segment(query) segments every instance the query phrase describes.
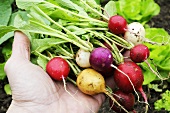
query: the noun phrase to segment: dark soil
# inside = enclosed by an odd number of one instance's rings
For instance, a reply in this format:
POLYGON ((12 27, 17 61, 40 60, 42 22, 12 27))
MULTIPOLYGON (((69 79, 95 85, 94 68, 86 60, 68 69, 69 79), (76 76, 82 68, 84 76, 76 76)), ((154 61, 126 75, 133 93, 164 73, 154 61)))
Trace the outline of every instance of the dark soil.
MULTIPOLYGON (((161 7, 161 11, 159 15, 154 17, 149 23, 151 27, 163 28, 170 33, 170 9, 170 0, 155 0, 161 7)), ((12 99, 10 95, 6 95, 6 93, 4 91, 4 85, 8 83, 7 77, 5 80, 1 81, 0 82, 0 113, 6 113, 7 110, 10 104, 12 99)), ((168 113, 168 112, 164 110, 158 111, 154 110, 154 102, 160 98, 160 93, 156 92, 153 90, 151 90, 145 86, 144 85, 144 90, 146 93, 148 97, 148 101, 150 105, 150 107, 148 113, 168 113)), ((107 99, 105 103, 104 103, 99 111, 99 113, 116 113, 111 110, 110 109, 108 99, 107 99)), ((136 103, 135 108, 135 110, 139 113, 144 113, 144 104, 138 103, 136 103)), ((0 56, 0 61, 1 63, 3 59, 2 56, 0 56)), ((168 89, 170 90, 170 85, 168 89)), ((0 46, 0 50, 1 52, 1 47, 0 46)), ((0 54, 1 55, 1 53, 0 54)))

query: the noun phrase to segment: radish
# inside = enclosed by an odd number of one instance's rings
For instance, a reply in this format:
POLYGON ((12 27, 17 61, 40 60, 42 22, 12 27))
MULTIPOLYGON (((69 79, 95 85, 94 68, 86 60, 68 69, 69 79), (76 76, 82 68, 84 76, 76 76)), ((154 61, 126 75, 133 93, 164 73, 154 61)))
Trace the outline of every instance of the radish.
POLYGON ((67 78, 68 75, 70 71, 70 69, 69 65, 66 60, 60 57, 56 57, 52 58, 47 64, 46 67, 46 71, 49 75, 49 76, 55 80, 61 81, 66 78, 67 78))
POLYGON ((131 49, 130 50, 130 56, 131 60, 135 62, 135 63, 139 63, 143 62, 149 57, 150 53, 150 52, 147 46, 146 46, 142 44, 139 44, 135 46, 131 49))
MULTIPOLYGON (((133 111, 135 103, 135 98, 133 94, 131 93, 125 93, 120 90, 116 90, 118 91, 115 91, 113 95, 116 100, 126 109, 129 111, 133 111)), ((114 105, 113 101, 110 99, 110 105, 113 110, 118 113, 125 113, 124 110, 123 110, 118 106, 114 105)))
POLYGON ((86 68, 91 66, 89 60, 90 56, 90 52, 88 51, 82 50, 84 49, 79 49, 77 53, 76 54, 76 63, 81 67, 86 68))
POLYGON ((142 24, 141 24, 138 22, 134 22, 130 23, 127 27, 127 30, 124 35, 124 39, 134 44, 134 45, 141 44, 145 39, 145 29, 142 24))
POLYGON ((87 68, 80 72, 77 78, 76 83, 81 92, 82 92, 89 95, 95 95, 100 93, 104 93, 112 99, 112 101, 113 101, 119 106, 126 112, 128 112, 127 110, 118 103, 112 95, 106 88, 105 81, 103 77, 100 73, 93 69, 89 68, 87 68))
POLYGON ((90 69, 85 69, 81 72, 80 73, 77 78, 77 81, 76 82, 79 89, 84 93, 90 95, 94 95, 96 94, 105 92, 106 88, 105 90, 105 81, 102 75, 93 69, 88 68, 90 69))
POLYGON ((128 75, 128 76, 133 84, 135 88, 136 89, 140 88, 142 85, 144 79, 143 74, 141 69, 136 63, 129 61, 122 63, 120 65, 119 64, 117 68, 119 69, 118 71, 117 69, 115 70, 114 74, 114 78, 115 82, 119 88, 120 89, 124 92, 129 93, 133 92, 134 90, 130 82, 126 76, 122 73, 119 71, 120 70, 123 72, 128 75))
POLYGON ((111 51, 107 48, 101 47, 97 47, 99 48, 96 48, 91 52, 90 57, 90 63, 93 69, 98 70, 96 71, 102 72, 104 71, 105 72, 110 70, 111 66, 111 65, 113 62, 113 57, 111 51))
MULTIPOLYGON (((144 77, 142 71, 142 69, 135 63, 131 61, 127 61, 127 62, 122 63, 119 65, 118 66, 114 73, 114 78, 115 82, 119 89, 126 93, 130 93, 134 91, 137 95, 136 90, 140 92, 141 93, 143 98, 144 98, 145 103, 148 104, 146 95, 143 90, 142 86, 143 80, 144 82, 144 77)), ((148 106, 146 106, 146 111, 148 108, 148 106)))
POLYGON ((165 80, 169 78, 164 78, 158 73, 160 72, 155 71, 151 66, 147 59, 148 59, 148 58, 150 54, 149 48, 146 46, 142 44, 139 44, 135 46, 131 49, 130 50, 130 56, 131 60, 135 62, 135 63, 139 63, 144 62, 148 65, 149 69, 159 78, 162 80, 165 80))
POLYGON ((122 34, 126 32, 127 28, 127 23, 126 19, 121 16, 117 15, 113 15, 115 16, 110 17, 108 24, 108 27, 110 31, 114 34, 122 34))

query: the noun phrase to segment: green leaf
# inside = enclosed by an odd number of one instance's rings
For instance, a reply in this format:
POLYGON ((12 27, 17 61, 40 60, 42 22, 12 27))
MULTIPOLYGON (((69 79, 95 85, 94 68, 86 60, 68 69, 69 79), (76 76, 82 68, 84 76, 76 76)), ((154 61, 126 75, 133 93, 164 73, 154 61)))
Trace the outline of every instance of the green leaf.
POLYGON ((1 0, 0 5, 0 10, 1 8, 0 13, 1 17, 0 21, 0 25, 7 25, 9 21, 12 11, 11 5, 11 1, 9 0, 1 0))
MULTIPOLYGON (((170 43, 168 43, 165 45, 159 46, 161 45, 154 45, 147 43, 143 43, 148 47, 150 51, 150 55, 149 58, 152 59, 153 59, 151 63, 149 60, 149 62, 154 70, 155 70, 156 67, 158 71, 163 78, 167 78, 170 71, 170 55, 169 57, 170 51, 170 43)), ((147 38, 152 41, 160 43, 167 42, 169 42, 169 35, 164 29, 160 28, 146 28, 146 38, 147 38)), ((141 66, 143 70, 144 76, 144 83, 142 84, 146 85, 153 81, 158 80, 160 80, 156 75, 152 73, 152 72, 148 67, 146 64, 147 63, 142 63, 141 66)))
POLYGON ((18 8, 22 9, 29 10, 30 8, 31 7, 44 1, 45 0, 16 0, 16 4, 18 8))
POLYGON ((148 17, 149 15, 154 16, 158 14, 159 14, 160 10, 160 8, 158 4, 153 1, 155 0, 146 0, 142 2, 141 5, 141 12, 144 17, 148 17))
MULTIPOLYGON (((19 29, 15 28, 17 27, 10 26, 6 26, 0 25, 0 38, 4 37, 3 36, 9 32, 11 32, 19 29)), ((3 42, 3 41, 2 40, 2 42, 3 42)))
POLYGON ((82 35, 86 33, 87 32, 83 29, 76 26, 67 26, 66 28, 76 35, 82 35))
POLYGON ((12 38, 7 41, 9 42, 5 44, 2 49, 2 53, 5 59, 5 61, 7 61, 11 55, 12 51, 12 45, 13 39, 12 38))
POLYGON ((144 24, 149 21, 152 17, 159 14, 160 10, 160 8, 158 4, 153 0, 119 0, 115 2, 117 3, 116 4, 117 10, 119 15, 123 16, 128 22, 129 23, 136 21, 141 23, 144 24))
POLYGON ((163 43, 168 43, 166 44, 167 45, 157 46, 159 45, 146 44, 150 50, 150 58, 152 58, 153 59, 155 64, 162 70, 170 71, 170 60, 169 62, 170 56, 169 57, 170 51, 170 43, 169 43, 166 42, 169 42, 169 36, 170 38, 169 34, 163 29, 161 28, 147 28, 146 31, 146 37, 151 40, 155 42, 163 43))
POLYGON ((12 93, 11 88, 9 84, 6 84, 4 87, 4 91, 7 93, 5 94, 12 95, 12 93))
POLYGON ((104 7, 105 12, 104 13, 105 16, 109 16, 109 17, 113 16, 117 14, 116 3, 113 1, 109 1, 104 7))
POLYGON ((162 95, 161 94, 162 98, 158 100, 154 103, 155 109, 158 110, 164 109, 168 111, 170 111, 170 91, 168 90, 166 90, 162 95))
MULTIPOLYGON (((25 20, 26 21, 28 20, 27 12, 26 11, 20 11, 20 10, 14 13, 11 15, 10 21, 9 21, 9 26, 13 26, 16 25, 16 22, 18 24, 18 20, 17 20, 18 18, 15 17, 19 15, 20 18, 22 18, 22 20, 25 20)), ((21 20, 19 19, 19 20, 21 20)), ((21 22, 21 21, 20 22, 21 22)))
POLYGON ((88 15, 83 8, 79 6, 70 0, 57 0, 56 2, 61 6, 70 10, 74 10, 80 12, 78 13, 84 16, 88 16, 88 15))
POLYGON ((62 43, 64 43, 68 42, 62 39, 56 38, 45 38, 43 39, 33 39, 31 43, 31 50, 34 51, 40 52, 40 53, 49 48, 62 43))
MULTIPOLYGON (((149 84, 153 81, 156 80, 157 76, 150 71, 152 70, 147 69, 145 70, 143 70, 144 80, 143 85, 145 85, 149 84)), ((147 68, 148 68, 148 67, 147 66, 147 68)))
POLYGON ((48 60, 41 56, 38 56, 37 63, 37 64, 43 68, 45 71, 46 69, 46 65, 48 61, 48 60))
POLYGON ((159 84, 150 84, 147 86, 151 89, 153 89, 157 92, 162 92, 163 91, 160 87, 159 89, 159 84))
POLYGON ((0 63, 0 80, 3 80, 6 76, 6 72, 5 74, 4 69, 5 63, 0 63))
POLYGON ((4 36, 0 38, 0 45, 6 41, 10 38, 14 36, 14 32, 8 32, 8 33, 4 35, 4 36))

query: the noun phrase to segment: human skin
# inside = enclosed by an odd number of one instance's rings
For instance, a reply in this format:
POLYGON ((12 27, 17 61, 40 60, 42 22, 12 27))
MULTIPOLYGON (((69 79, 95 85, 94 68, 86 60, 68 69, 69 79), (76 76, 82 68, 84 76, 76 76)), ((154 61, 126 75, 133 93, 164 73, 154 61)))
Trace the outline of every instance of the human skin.
MULTIPOLYGON (((10 58, 8 60, 5 66, 5 71, 7 75, 12 92, 12 101, 7 113, 97 113, 100 107, 105 100, 105 95, 103 94, 99 94, 92 96, 87 95, 82 93, 78 88, 71 83, 67 82, 66 86, 67 92, 64 88, 64 86, 63 82, 55 81, 53 81, 45 71, 40 67, 30 62, 30 42, 27 36, 21 32, 20 31, 16 31, 14 35, 14 40, 12 48, 12 54, 10 58)), ((109 85, 113 85, 112 83, 109 85)))

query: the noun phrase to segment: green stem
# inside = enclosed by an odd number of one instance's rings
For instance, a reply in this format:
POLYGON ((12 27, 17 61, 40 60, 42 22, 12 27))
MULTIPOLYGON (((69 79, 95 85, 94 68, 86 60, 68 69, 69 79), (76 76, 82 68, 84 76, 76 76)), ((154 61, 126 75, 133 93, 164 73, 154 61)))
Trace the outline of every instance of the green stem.
MULTIPOLYGON (((61 51, 61 55, 62 54, 66 56, 71 58, 72 60, 74 57, 75 56, 60 46, 58 45, 56 45, 56 49, 59 49, 61 51)), ((57 50, 57 51, 58 51, 59 50, 57 50)))
POLYGON ((83 0, 79 0, 92 11, 102 17, 104 17, 102 18, 108 21, 110 19, 98 11, 94 9, 85 2, 83 0))
POLYGON ((86 21, 91 21, 101 23, 102 24, 106 24, 107 26, 107 22, 106 22, 92 18, 81 15, 74 12, 68 10, 61 7, 45 1, 43 2, 46 3, 54 6, 54 7, 59 9, 63 11, 71 14, 78 17, 83 18, 88 20, 86 21))
POLYGON ((81 71, 78 67, 73 61, 69 60, 67 60, 68 63, 72 70, 76 76, 77 78, 78 73, 81 71))
POLYGON ((37 54, 42 57, 48 60, 50 60, 50 58, 42 54, 37 51, 32 52, 36 54, 35 55, 37 54))
POLYGON ((86 28, 84 29, 91 30, 95 30, 106 31, 109 29, 107 28, 100 28, 96 27, 98 28, 86 28))
POLYGON ((85 47, 89 48, 89 50, 93 50, 92 49, 88 44, 87 42, 81 39, 73 33, 67 29, 65 28, 61 25, 56 22, 52 19, 46 14, 38 7, 34 7, 37 11, 45 17, 51 22, 55 24, 55 25, 59 27, 74 37, 78 42, 82 43, 85 47))
POLYGON ((88 51, 89 49, 81 44, 77 42, 76 41, 71 39, 65 36, 68 36, 63 33, 63 35, 61 35, 62 33, 62 31, 59 35, 58 33, 59 31, 54 29, 50 27, 37 22, 33 21, 30 20, 31 24, 33 25, 34 24, 36 26, 40 26, 46 30, 48 30, 48 32, 43 31, 39 30, 36 31, 35 29, 27 29, 25 30, 24 28, 20 30, 22 31, 26 31, 34 33, 43 34, 57 37, 72 43, 77 46, 83 49, 88 51))
POLYGON ((75 85, 77 85, 75 81, 69 77, 67 77, 67 81, 68 80, 74 84, 75 85))
POLYGON ((114 36, 112 37, 111 38, 116 41, 125 46, 127 46, 125 47, 129 49, 132 48, 134 45, 133 44, 129 42, 118 36, 114 34, 107 31, 106 34, 111 35, 109 36, 114 36))

